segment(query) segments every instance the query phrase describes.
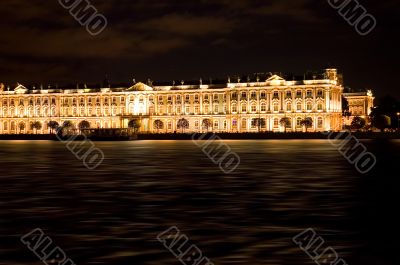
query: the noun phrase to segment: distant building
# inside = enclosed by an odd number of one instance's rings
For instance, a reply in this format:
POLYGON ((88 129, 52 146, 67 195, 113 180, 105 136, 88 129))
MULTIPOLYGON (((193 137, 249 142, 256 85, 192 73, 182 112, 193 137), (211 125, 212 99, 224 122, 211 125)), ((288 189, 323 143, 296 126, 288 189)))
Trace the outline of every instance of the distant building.
MULTIPOLYGON (((303 120, 311 118, 312 124, 308 131, 342 130, 342 99, 343 87, 341 78, 336 69, 328 69, 317 73, 307 74, 301 77, 285 76, 278 74, 262 74, 241 78, 228 78, 224 81, 213 80, 190 82, 181 81, 164 84, 151 81, 144 83, 136 83, 132 86, 123 86, 100 88, 77 86, 73 88, 32 87, 28 88, 19 84, 13 89, 6 89, 3 84, 0 94, 0 133, 5 134, 30 133, 48 133, 49 129, 47 125, 51 120, 61 124, 65 121, 71 121, 77 129, 82 122, 88 122, 92 128, 127 128, 131 120, 139 120, 141 125, 140 132, 150 132, 171 133, 176 131, 195 132, 213 131, 218 132, 255 132, 259 131, 288 132, 305 131, 303 120), (32 124, 42 124, 41 129, 33 129, 32 124), (281 122, 284 117, 288 123, 281 122), (183 129, 180 125, 185 125, 183 129)), ((371 102, 366 102, 362 109, 356 109, 357 113, 367 113, 371 102)), ((350 100, 353 107, 352 95, 350 100)))
POLYGON ((365 119, 368 123, 369 117, 371 113, 374 106, 374 101, 375 97, 373 95, 372 90, 369 90, 365 92, 348 93, 344 93, 343 96, 347 99, 351 116, 348 117, 344 117, 344 124, 346 125, 350 125, 354 117, 358 116, 365 119))

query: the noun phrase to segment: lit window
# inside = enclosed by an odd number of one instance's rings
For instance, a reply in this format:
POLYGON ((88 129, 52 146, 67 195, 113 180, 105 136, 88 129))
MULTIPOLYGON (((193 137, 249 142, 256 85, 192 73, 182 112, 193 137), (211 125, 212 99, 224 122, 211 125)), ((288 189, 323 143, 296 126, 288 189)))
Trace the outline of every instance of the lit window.
POLYGON ((317 124, 318 128, 322 128, 323 126, 323 120, 320 116, 317 121, 317 124))
POLYGON ((243 130, 247 129, 247 120, 246 119, 242 119, 242 129, 245 129, 243 130))
POLYGON ((252 104, 251 109, 251 110, 254 114, 257 110, 257 108, 256 104, 252 104))
POLYGON ((267 104, 263 103, 261 105, 261 112, 266 112, 266 105, 267 104))
POLYGON ((279 127, 279 120, 280 119, 276 118, 274 120, 274 126, 275 128, 279 127))
POLYGON ((214 129, 218 130, 219 128, 219 121, 215 120, 217 121, 214 121, 214 129))
POLYGON ((302 119, 301 118, 297 118, 296 121, 296 125, 297 127, 301 127, 302 126, 301 123, 302 119))
POLYGON ((237 124, 237 120, 233 120, 232 123, 233 128, 237 128, 238 122, 237 124))
POLYGON ((232 106, 232 112, 235 113, 237 112, 237 106, 238 105, 234 104, 232 106))
POLYGON ((274 103, 273 108, 275 112, 278 112, 279 110, 279 105, 276 103, 274 103))
POLYGON ((302 104, 301 103, 297 103, 297 111, 301 111, 302 109, 302 104))
POLYGON ((286 106, 286 110, 288 111, 292 111, 292 105, 289 101, 286 106))
POLYGON ((246 104, 242 104, 242 113, 248 112, 247 111, 247 105, 246 104))

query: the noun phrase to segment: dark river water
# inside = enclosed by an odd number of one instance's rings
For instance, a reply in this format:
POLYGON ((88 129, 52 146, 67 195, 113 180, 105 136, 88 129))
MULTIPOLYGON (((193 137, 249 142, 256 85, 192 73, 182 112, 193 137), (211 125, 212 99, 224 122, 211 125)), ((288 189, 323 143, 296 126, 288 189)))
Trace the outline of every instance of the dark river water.
POLYGON ((95 170, 88 170, 61 142, 0 141, 0 264, 43 264, 21 241, 19 237, 39 227, 77 264, 182 264, 157 239, 157 235, 171 226, 177 226, 215 265, 230 264, 242 265, 315 264, 291 239, 307 228, 313 228, 325 241, 325 247, 332 246, 349 265, 398 265, 399 200, 398 171, 400 164, 400 141, 365 141, 368 150, 376 155, 378 162, 373 171, 364 175, 359 174, 333 146, 324 140, 225 141, 241 158, 241 164, 234 173, 224 174, 192 141, 95 142, 96 146, 104 152, 106 160, 95 170))

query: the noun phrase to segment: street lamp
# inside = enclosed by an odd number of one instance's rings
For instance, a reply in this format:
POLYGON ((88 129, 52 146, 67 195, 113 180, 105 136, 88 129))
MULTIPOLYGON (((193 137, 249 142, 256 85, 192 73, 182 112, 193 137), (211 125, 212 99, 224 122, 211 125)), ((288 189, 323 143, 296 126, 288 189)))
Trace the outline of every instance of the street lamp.
POLYGON ((397 112, 398 122, 398 130, 400 130, 400 112, 397 112))

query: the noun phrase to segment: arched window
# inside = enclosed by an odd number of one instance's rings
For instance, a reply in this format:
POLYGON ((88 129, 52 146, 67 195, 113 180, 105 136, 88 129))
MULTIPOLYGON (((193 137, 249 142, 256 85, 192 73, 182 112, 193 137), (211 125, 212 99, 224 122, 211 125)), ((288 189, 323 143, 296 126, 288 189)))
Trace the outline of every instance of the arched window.
POLYGON ((274 118, 273 123, 274 121, 274 128, 278 128, 279 126, 279 119, 278 118, 274 118))
POLYGON ((219 122, 220 121, 216 120, 214 122, 214 128, 215 130, 219 130, 219 122))
POLYGON ((236 104, 232 104, 232 113, 237 113, 237 105, 236 104))
POLYGON ((8 123, 6 120, 3 124, 3 130, 7 131, 8 129, 8 123))
POLYGON ((307 111, 312 111, 312 103, 311 102, 307 102, 307 111))
POLYGON ((297 111, 302 111, 302 105, 299 101, 296 105, 297 107, 297 111))
POLYGON ((237 128, 238 124, 237 120, 235 118, 232 122, 232 126, 235 130, 237 128))
POLYGON ((247 130, 247 120, 246 119, 242 119, 242 127, 241 125, 242 129, 243 130, 247 130))
POLYGON ((299 116, 296 120, 296 125, 299 129, 300 128, 302 127, 301 122, 302 120, 299 116))
POLYGON ((287 102, 286 106, 286 110, 288 111, 292 111, 292 106, 291 102, 287 102))
POLYGON ((261 112, 266 112, 267 108, 266 107, 266 103, 262 103, 261 106, 261 112))
POLYGON ((251 111, 252 113, 256 113, 257 111, 257 106, 254 102, 251 106, 251 111))
POLYGON ((279 111, 279 107, 278 103, 274 103, 273 106, 274 112, 278 112, 279 111))
POLYGON ((247 111, 247 104, 243 103, 241 106, 242 113, 246 113, 247 111))
POLYGON ((317 127, 319 128, 323 128, 323 118, 322 117, 318 117, 317 122, 317 127))
POLYGON ((207 114, 209 113, 209 105, 207 104, 205 105, 204 106, 204 113, 207 114))
POLYGON ((322 111, 323 109, 323 107, 322 103, 318 103, 317 107, 318 111, 322 111))

